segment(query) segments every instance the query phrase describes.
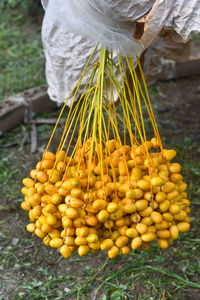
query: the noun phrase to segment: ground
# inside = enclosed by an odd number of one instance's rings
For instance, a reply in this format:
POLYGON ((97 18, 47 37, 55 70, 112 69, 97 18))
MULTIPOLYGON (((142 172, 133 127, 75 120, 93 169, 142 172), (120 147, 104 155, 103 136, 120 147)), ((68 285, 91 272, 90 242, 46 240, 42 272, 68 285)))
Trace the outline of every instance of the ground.
MULTIPOLYGON (((31 155, 28 135, 30 130, 29 126, 22 125, 5 134, 1 140, 1 145, 16 141, 17 145, 13 147, 0 149, 1 159, 0 176, 3 186, 1 191, 0 212, 1 216, 0 229, 1 235, 0 270, 1 286, 0 299, 143 299, 186 299, 200 299, 200 263, 199 242, 200 210, 199 194, 200 190, 199 153, 199 123, 200 81, 198 77, 169 82, 158 83, 150 88, 150 92, 154 110, 158 122, 161 135, 165 146, 177 150, 177 160, 184 166, 182 171, 185 180, 188 184, 189 199, 191 200, 191 229, 188 233, 184 234, 167 250, 162 251, 154 244, 147 252, 141 251, 136 251, 125 257, 120 256, 113 260, 108 260, 105 253, 91 254, 82 258, 75 255, 68 260, 63 259, 57 251, 44 246, 39 239, 26 232, 25 227, 28 221, 27 214, 20 209, 20 203, 23 198, 20 194, 21 180, 40 158, 46 144, 45 137, 48 137, 52 128, 48 125, 37 125, 37 133, 40 140, 38 152, 31 155), (20 142, 27 136, 25 146, 20 142)), ((58 114, 58 112, 44 114, 49 118, 58 114)))
MULTIPOLYGON (((0 145, 0 180, 2 184, 0 198, 0 300, 21 299, 63 299, 122 300, 126 299, 141 300, 200 300, 200 253, 199 249, 200 207, 199 195, 200 191, 200 164, 199 160, 200 148, 200 123, 199 119, 200 111, 200 78, 193 77, 176 81, 158 83, 149 88, 153 107, 165 147, 176 149, 178 154, 176 160, 182 164, 182 172, 184 179, 188 184, 188 197, 191 201, 191 230, 187 233, 181 234, 180 238, 168 249, 164 251, 159 249, 156 245, 151 246, 148 251, 136 251, 127 256, 119 256, 113 260, 108 260, 105 253, 91 254, 81 258, 76 254, 68 260, 63 259, 56 250, 44 246, 40 239, 27 232, 25 228, 28 221, 27 213, 21 210, 20 205, 22 198, 20 191, 22 178, 26 176, 40 158, 53 128, 51 125, 37 125, 37 134, 39 142, 38 151, 34 154, 30 154, 30 125, 23 124, 1 136, 0 145)), ((10 63, 10 73, 6 63, 13 59, 8 50, 4 49, 6 62, 4 66, 8 85, 4 88, 5 84, 0 79, 1 98, 12 92, 18 92, 32 84, 39 84, 44 82, 43 65, 43 57, 38 65, 42 67, 41 76, 31 77, 38 68, 31 62, 32 50, 31 43, 29 59, 28 71, 23 59, 23 51, 16 52, 20 55, 10 63), (19 75, 24 72, 31 72, 26 76, 16 77, 20 81, 15 82, 16 70, 21 65, 19 75), (39 80, 34 82, 34 78, 39 80)), ((5 13, 4 18, 12 25, 10 29, 1 23, 5 35, 15 31, 11 28, 17 21, 11 22, 12 17, 5 13), (5 34, 5 28, 10 32, 5 34)), ((58 111, 44 113, 38 117, 54 118, 58 116, 58 111)), ((37 46, 35 51, 42 54, 41 46, 37 46)), ((3 64, 3 55, 0 50, 0 64, 3 64)), ((29 49, 29 38, 23 49, 29 49)), ((32 32, 39 27, 32 24, 26 27, 33 26, 32 32)), ((151 123, 147 120, 145 124, 148 129, 151 123)), ((39 43, 39 30, 35 39, 39 43)), ((19 36, 15 32, 15 42, 19 36)), ((12 12, 17 19, 16 12, 12 12)), ((56 137, 59 141, 59 133, 56 137)), ((22 48, 16 47, 17 51, 22 48)))

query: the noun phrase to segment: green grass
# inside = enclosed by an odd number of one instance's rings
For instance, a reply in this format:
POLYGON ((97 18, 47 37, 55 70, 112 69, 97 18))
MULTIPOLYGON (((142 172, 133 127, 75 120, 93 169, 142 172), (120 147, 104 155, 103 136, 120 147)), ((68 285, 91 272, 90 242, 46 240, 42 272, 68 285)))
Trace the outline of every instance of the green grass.
POLYGON ((24 11, 17 9, 11 9, 6 7, 2 8, 0 28, 0 102, 6 97, 32 87, 43 84, 45 83, 44 68, 44 63, 45 63, 42 45, 40 35, 41 25, 35 23, 24 11))
POLYGON ((197 41, 200 42, 200 34, 198 34, 193 37, 193 41, 197 41))

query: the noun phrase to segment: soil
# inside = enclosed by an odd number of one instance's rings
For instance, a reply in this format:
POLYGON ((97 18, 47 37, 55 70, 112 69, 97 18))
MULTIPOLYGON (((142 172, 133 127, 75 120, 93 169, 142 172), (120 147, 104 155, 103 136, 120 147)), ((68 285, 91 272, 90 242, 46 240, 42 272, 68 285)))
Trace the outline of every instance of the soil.
POLYGON ((159 87, 162 92, 160 92, 160 97, 157 103, 158 108, 157 111, 157 116, 160 124, 161 124, 164 137, 170 136, 173 130, 175 135, 180 135, 183 137, 189 137, 198 142, 200 141, 200 81, 199 77, 194 78, 190 79, 184 79, 176 81, 159 83, 159 87))

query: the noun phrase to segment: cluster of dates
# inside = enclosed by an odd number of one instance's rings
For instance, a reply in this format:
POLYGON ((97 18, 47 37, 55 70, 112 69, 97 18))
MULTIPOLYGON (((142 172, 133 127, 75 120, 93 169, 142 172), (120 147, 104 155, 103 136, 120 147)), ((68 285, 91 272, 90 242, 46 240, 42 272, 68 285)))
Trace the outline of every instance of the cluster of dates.
POLYGON ((118 253, 126 255, 130 253, 131 249, 136 249, 140 247, 144 250, 148 249, 150 243, 156 241, 161 249, 166 249, 178 237, 180 232, 187 232, 190 227, 188 214, 190 210, 190 202, 187 198, 186 190, 187 186, 183 181, 180 173, 181 165, 170 161, 177 155, 174 150, 159 150, 155 137, 151 140, 137 146, 121 145, 115 140, 110 140, 106 142, 103 148, 97 146, 94 154, 90 160, 91 140, 86 141, 84 147, 76 152, 73 158, 67 157, 65 151, 59 151, 55 154, 49 152, 45 152, 41 161, 37 163, 36 168, 30 171, 30 178, 24 178, 22 192, 24 196, 24 200, 21 204, 22 209, 29 211, 30 222, 27 226, 27 230, 41 238, 46 246, 58 248, 61 254, 67 259, 76 249, 81 257, 89 252, 96 252, 100 250, 107 250, 109 258, 115 258, 118 253), (98 151, 102 151, 101 156, 98 151))

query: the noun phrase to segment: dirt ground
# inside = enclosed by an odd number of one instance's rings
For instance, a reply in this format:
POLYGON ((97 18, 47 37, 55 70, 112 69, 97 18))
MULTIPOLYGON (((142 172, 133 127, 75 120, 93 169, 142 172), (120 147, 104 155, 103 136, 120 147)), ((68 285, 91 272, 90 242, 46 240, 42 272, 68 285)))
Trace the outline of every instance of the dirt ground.
MULTIPOLYGON (((1 185, 0 206, 0 299, 4 300, 17 299, 85 299, 100 300, 113 299, 118 300, 122 299, 153 300, 161 299, 182 300, 200 300, 200 253, 199 249, 200 237, 200 203, 199 199, 200 185, 200 164, 199 160, 200 148, 200 78, 195 77, 175 81, 158 83, 150 88, 150 93, 155 114, 158 122, 161 135, 165 148, 173 148, 177 150, 177 161, 181 163, 183 167, 182 172, 185 180, 188 184, 188 192, 191 203, 191 229, 188 233, 184 234, 168 249, 164 251, 159 250, 155 244, 147 251, 136 251, 125 257, 119 256, 113 260, 108 260, 105 253, 91 254, 81 258, 75 254, 68 261, 61 257, 57 251, 44 246, 40 239, 25 231, 25 227, 28 222, 27 213, 21 210, 20 205, 22 198, 20 191, 22 178, 27 175, 30 170, 40 158, 45 146, 52 126, 37 126, 37 133, 40 140, 37 153, 30 155, 29 125, 22 125, 4 135, 1 139, 0 153, 1 157, 0 174, 1 185), (16 141, 17 145, 7 148, 1 146, 16 141), (25 146, 22 142, 25 136, 27 137, 25 146)), ((58 111, 44 115, 48 117, 56 116, 58 111)))

